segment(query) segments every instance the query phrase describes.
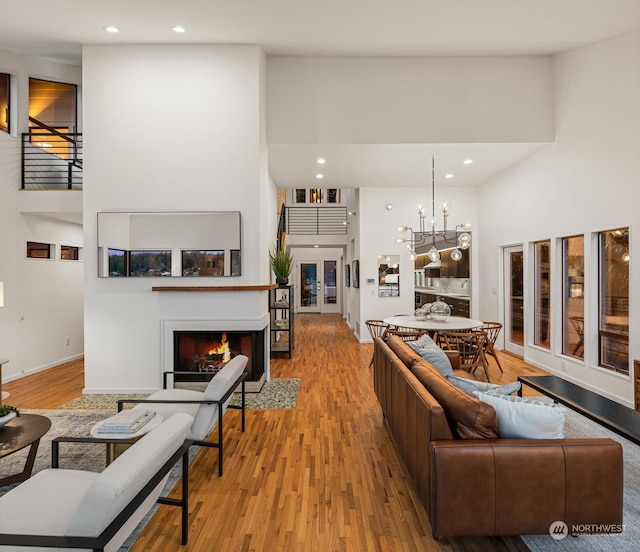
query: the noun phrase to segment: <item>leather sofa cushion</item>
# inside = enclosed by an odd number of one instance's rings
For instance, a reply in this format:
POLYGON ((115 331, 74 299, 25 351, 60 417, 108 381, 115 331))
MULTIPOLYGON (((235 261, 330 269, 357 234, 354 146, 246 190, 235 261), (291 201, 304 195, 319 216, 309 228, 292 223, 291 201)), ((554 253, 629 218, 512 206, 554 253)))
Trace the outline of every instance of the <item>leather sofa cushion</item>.
POLYGON ((496 411, 489 405, 473 397, 455 386, 434 368, 422 359, 415 359, 411 365, 411 370, 419 380, 442 407, 449 421, 453 433, 460 439, 493 439, 498 438, 496 411))
POLYGON ((400 360, 410 369, 414 360, 420 360, 421 358, 419 354, 411 348, 405 344, 403 340, 397 336, 391 335, 386 340, 386 342, 389 347, 400 360))

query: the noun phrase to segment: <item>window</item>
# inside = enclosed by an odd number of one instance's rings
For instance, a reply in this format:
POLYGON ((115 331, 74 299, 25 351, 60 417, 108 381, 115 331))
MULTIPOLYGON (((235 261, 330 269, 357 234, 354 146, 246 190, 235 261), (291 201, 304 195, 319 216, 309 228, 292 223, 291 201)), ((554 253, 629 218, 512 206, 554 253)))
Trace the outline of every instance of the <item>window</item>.
POLYGON ((330 204, 340 203, 340 190, 338 189, 327 189, 327 203, 330 204))
POLYGON ((225 256, 223 250, 186 250, 182 252, 182 276, 224 276, 224 266, 225 256))
POLYGON ((323 203, 323 194, 324 190, 319 188, 309 189, 309 202, 314 204, 318 204, 323 203))
POLYGON ((534 247, 535 286, 534 303, 534 344, 535 344, 550 350, 550 321, 549 317, 550 311, 550 240, 535 242, 534 247))
POLYGON ((52 258, 51 251, 52 253, 52 245, 47 243, 34 242, 28 241, 27 244, 27 257, 30 258, 44 259, 48 259, 52 258))
POLYGON ((0 131, 9 132, 10 130, 10 74, 0 73, 0 131))
POLYGON ((629 236, 628 227, 599 233, 598 238, 599 262, 599 366, 625 374, 629 374, 629 236))
POLYGON ((72 260, 76 261, 79 260, 79 247, 73 246, 61 245, 60 252, 60 260, 72 260))
POLYGON ((129 276, 134 277, 148 277, 171 276, 171 250, 158 250, 156 251, 129 251, 129 276))
POLYGON ((295 189, 294 194, 294 203, 306 203, 306 189, 295 189))
POLYGON ((108 273, 110 277, 124 277, 128 275, 128 256, 126 255, 126 251, 122 250, 108 248, 108 273))
POLYGON ((563 336, 562 343, 562 354, 584 359, 584 236, 578 236, 562 238, 563 272, 563 304, 562 327, 563 336))

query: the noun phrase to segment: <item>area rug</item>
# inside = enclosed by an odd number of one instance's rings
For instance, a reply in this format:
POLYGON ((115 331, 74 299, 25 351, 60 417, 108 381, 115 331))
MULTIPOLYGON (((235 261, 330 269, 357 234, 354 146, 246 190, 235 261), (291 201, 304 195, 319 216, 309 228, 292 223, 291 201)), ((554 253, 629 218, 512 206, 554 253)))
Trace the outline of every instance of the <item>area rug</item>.
POLYGON ((555 540, 548 535, 523 536, 521 537, 533 552, 608 552, 612 550, 623 551, 639 550, 640 543, 640 447, 571 410, 567 410, 565 431, 568 438, 578 438, 609 437, 623 444, 624 470, 624 492, 623 529, 622 533, 602 535, 590 535, 586 534, 573 537, 569 536, 559 540, 555 540))
MULTIPOLYGON (((300 379, 296 378, 284 379, 273 379, 264 383, 260 392, 256 393, 245 393, 247 409, 284 409, 295 408, 297 404, 297 398, 300 386, 300 379)), ((87 394, 76 398, 60 406, 60 409, 116 409, 118 400, 125 399, 144 399, 148 395, 87 394)), ((241 401, 240 394, 234 393, 231 404, 240 405, 241 401)))
MULTIPOLYGON (((48 433, 41 438, 34 466, 33 473, 51 467, 51 442, 54 437, 62 436, 85 437, 89 435, 89 431, 94 424, 114 414, 114 410, 30 410, 24 409, 20 412, 43 415, 52 420, 52 426, 48 433)), ((89 471, 101 471, 105 466, 105 444, 91 444, 61 443, 60 448, 60 468, 77 469, 89 471)), ((22 471, 28 452, 28 448, 4 458, 0 459, 0 478, 22 471)), ((160 505, 156 504, 140 523, 121 547, 119 552, 124 552, 128 551, 160 505)), ((163 492, 164 496, 171 490, 181 476, 181 463, 179 462, 171 471, 163 492)), ((0 487, 1 496, 20 483, 0 487)), ((190 461, 199 451, 199 447, 192 447, 190 451, 190 461)))

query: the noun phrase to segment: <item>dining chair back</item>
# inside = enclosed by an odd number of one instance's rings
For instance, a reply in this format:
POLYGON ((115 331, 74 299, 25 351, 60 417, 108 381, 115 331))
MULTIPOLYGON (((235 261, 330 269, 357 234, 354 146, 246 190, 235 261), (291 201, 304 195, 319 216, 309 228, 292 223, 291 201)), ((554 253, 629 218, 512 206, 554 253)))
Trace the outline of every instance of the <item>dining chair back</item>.
POLYGON ((504 373, 499 359, 494 346, 500 332, 502 328, 502 324, 498 322, 484 321, 483 324, 482 329, 487 335, 486 354, 491 355, 495 360, 501 373, 504 373))
POLYGON ((578 336, 578 341, 575 346, 572 352, 572 355, 575 356, 580 348, 584 346, 584 317, 572 316, 570 319, 572 325, 578 336))
POLYGON ((488 382, 490 382, 488 370, 488 365, 485 353, 488 339, 486 333, 482 331, 460 332, 452 332, 444 331, 439 333, 442 341, 441 347, 446 350, 457 350, 460 354, 460 358, 461 368, 473 373, 479 368, 483 369, 488 382))
MULTIPOLYGON (((386 332, 389 327, 388 324, 381 320, 374 319, 370 319, 365 321, 365 323, 371 336, 372 340, 378 337, 384 338, 386 332)), ((369 366, 370 368, 373 364, 373 355, 369 366)))

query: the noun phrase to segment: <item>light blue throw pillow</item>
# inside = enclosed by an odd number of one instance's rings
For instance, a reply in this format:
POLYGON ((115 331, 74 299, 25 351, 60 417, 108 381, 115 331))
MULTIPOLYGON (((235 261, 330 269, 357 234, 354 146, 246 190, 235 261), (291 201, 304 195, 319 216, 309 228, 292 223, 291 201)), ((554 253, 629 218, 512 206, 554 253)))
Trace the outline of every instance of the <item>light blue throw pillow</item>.
POLYGON ((429 335, 427 332, 415 340, 405 342, 413 349, 413 350, 417 352, 421 349, 433 349, 435 348, 440 349, 437 345, 429 335))
POLYGON ((445 376, 453 376, 453 370, 450 362, 447 356, 442 349, 436 347, 435 349, 427 348, 418 349, 417 352, 422 358, 426 360, 434 367, 445 376))
POLYGON ((447 376, 447 377, 454 385, 472 395, 476 391, 487 393, 495 393, 505 395, 509 395, 520 390, 522 383, 517 381, 503 386, 459 377, 453 375, 447 376))
POLYGON ((567 407, 556 403, 546 404, 542 401, 529 398, 477 392, 473 394, 480 400, 491 405, 496 411, 499 438, 552 439, 561 439, 565 438, 564 426, 567 407))

